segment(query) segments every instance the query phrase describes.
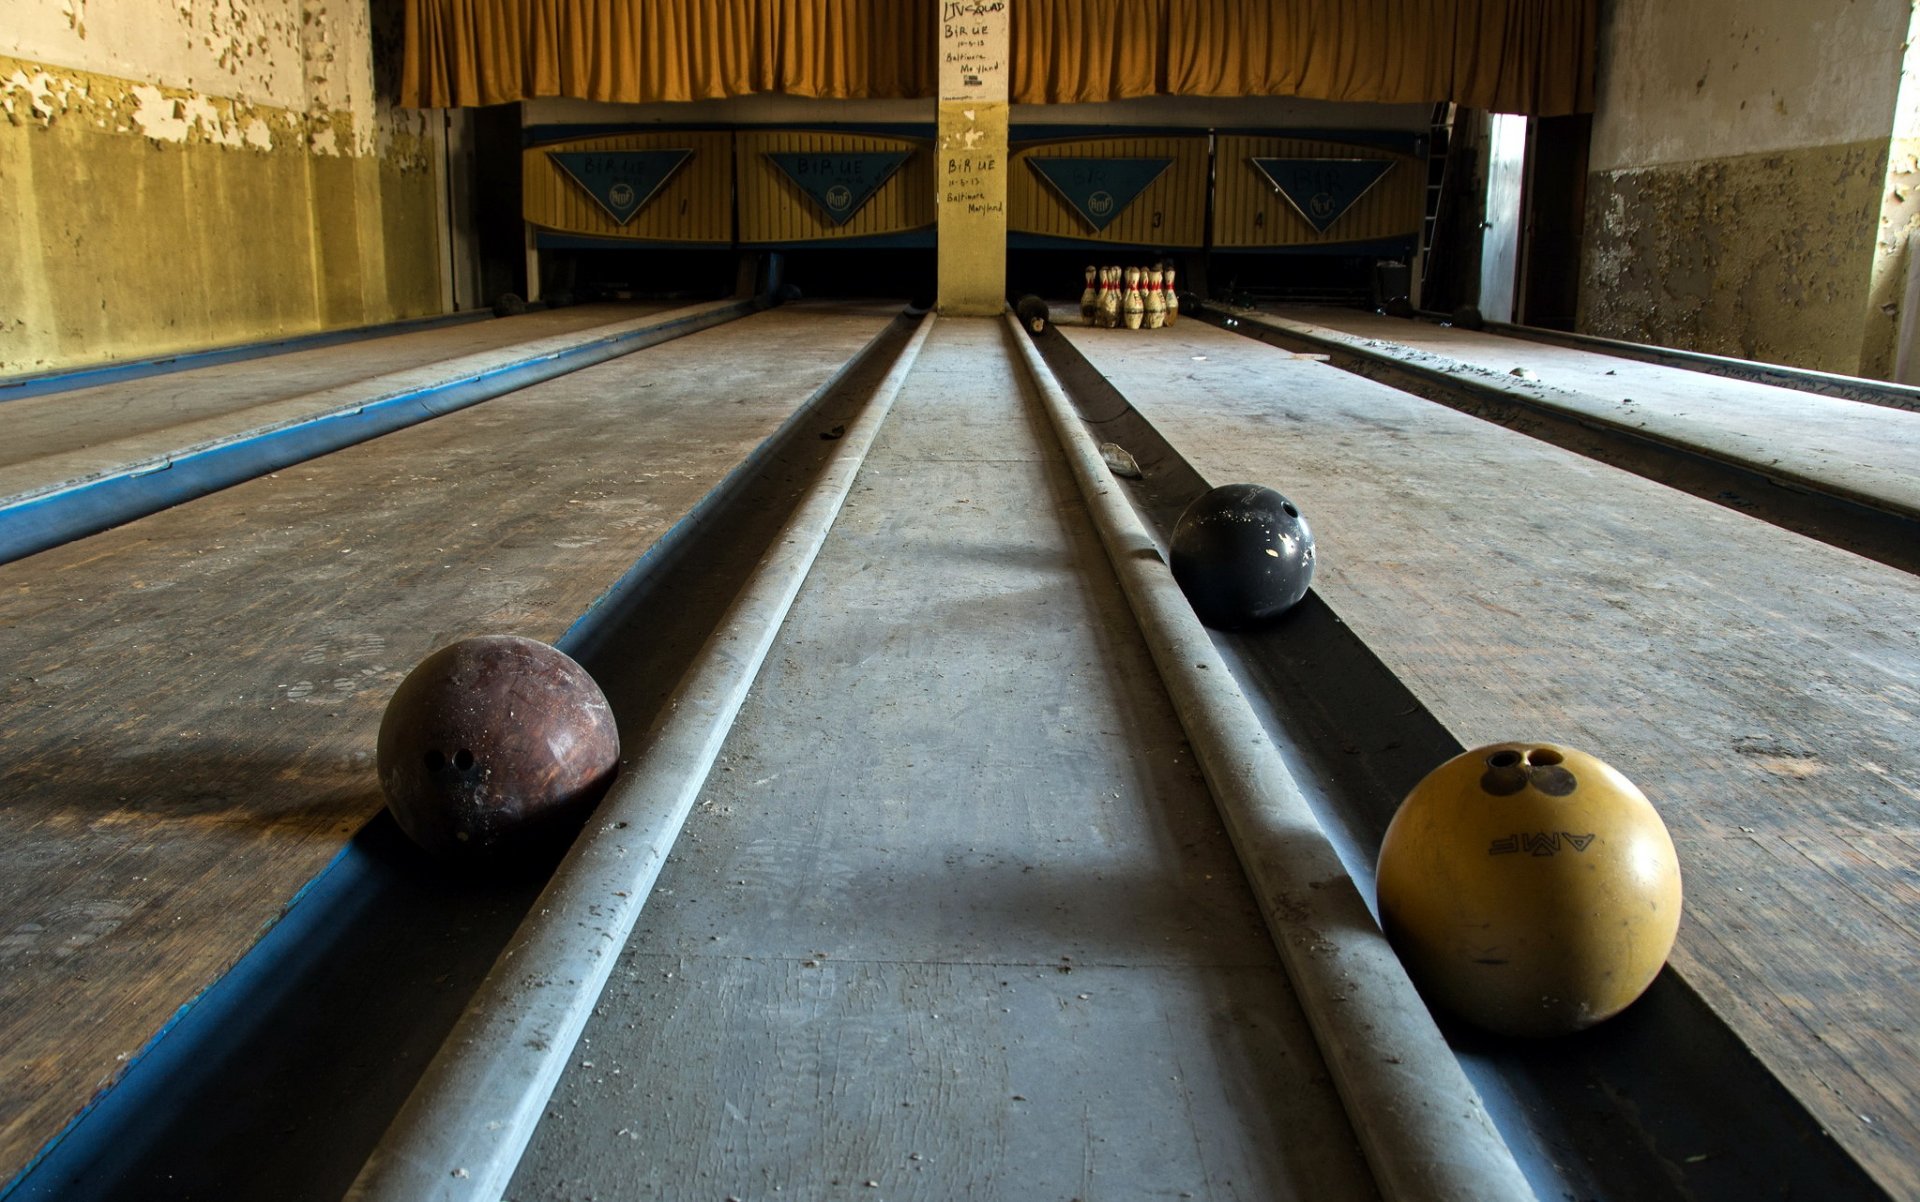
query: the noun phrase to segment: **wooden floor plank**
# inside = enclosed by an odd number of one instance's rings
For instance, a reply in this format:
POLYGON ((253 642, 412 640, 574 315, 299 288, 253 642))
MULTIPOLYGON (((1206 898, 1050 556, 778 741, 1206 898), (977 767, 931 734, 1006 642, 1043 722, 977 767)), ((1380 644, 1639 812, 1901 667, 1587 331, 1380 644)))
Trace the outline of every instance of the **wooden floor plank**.
POLYGON ((1297 327, 1409 365, 1441 371, 1585 418, 1701 451, 1709 456, 1749 467, 1765 476, 1818 488, 1900 514, 1920 517, 1920 413, 1606 355, 1595 351, 1341 308, 1288 305, 1268 313, 1242 313, 1243 321, 1297 327))
POLYGON ((1065 328, 1067 335, 1211 482, 1265 482, 1297 501, 1315 529, 1320 555, 1315 590, 1466 746, 1520 737, 1556 739, 1598 753, 1643 786, 1672 828, 1685 874, 1687 909, 1674 964, 1834 1134, 1898 1197, 1920 1193, 1920 948, 1910 916, 1911 881, 1848 868, 1850 847, 1908 843, 1920 817, 1920 600, 1913 577, 1367 381, 1195 322, 1147 335, 1065 328))
POLYGON ((788 307, 623 358, 316 460, 1 568, 0 572, 0 1016, 0 1182, 9 1178, 190 999, 232 964, 381 802, 370 759, 380 715, 392 687, 427 651, 469 633, 514 632, 552 641, 698 500, 887 323, 889 310, 788 307))
POLYGON ((597 304, 389 335, 338 346, 315 348, 3 402, 8 437, 0 446, 0 468, 146 434, 457 357, 501 350, 535 339, 569 334, 657 312, 664 306, 597 304))

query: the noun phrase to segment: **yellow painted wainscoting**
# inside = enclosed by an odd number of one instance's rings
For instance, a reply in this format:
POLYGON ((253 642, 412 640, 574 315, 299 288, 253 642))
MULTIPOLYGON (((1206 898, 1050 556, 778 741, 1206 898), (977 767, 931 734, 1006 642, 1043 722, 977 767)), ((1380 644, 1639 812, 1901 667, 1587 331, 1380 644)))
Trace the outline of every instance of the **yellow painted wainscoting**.
POLYGON ((1015 143, 1009 180, 1009 232, 1098 243, 1197 249, 1204 244, 1207 196, 1208 146, 1205 135, 1146 135, 1015 143), (1033 158, 1172 158, 1172 163, 1102 231, 1094 232, 1065 199, 1030 166, 1033 158))
POLYGON ((728 244, 733 241, 734 187, 731 132, 722 130, 653 130, 580 138, 528 147, 523 153, 523 217, 536 227, 568 234, 655 243, 728 244), (662 185, 657 193, 623 225, 617 221, 551 158, 550 154, 582 151, 663 150, 691 150, 691 155, 662 185))
POLYGON ((805 129, 741 129, 736 136, 736 156, 739 185, 740 242, 744 244, 774 245, 815 242, 822 243, 902 234, 930 228, 935 222, 934 167, 930 141, 924 139, 805 129), (909 156, 844 224, 835 225, 812 198, 767 155, 779 153, 856 154, 905 150, 909 156))
POLYGON ((1216 141, 1213 244, 1220 249, 1251 249, 1329 245, 1417 236, 1423 215, 1425 165, 1420 159, 1374 146, 1332 140, 1221 134, 1216 141), (1392 160, 1393 167, 1324 232, 1317 232, 1251 163, 1254 158, 1336 158, 1392 160))

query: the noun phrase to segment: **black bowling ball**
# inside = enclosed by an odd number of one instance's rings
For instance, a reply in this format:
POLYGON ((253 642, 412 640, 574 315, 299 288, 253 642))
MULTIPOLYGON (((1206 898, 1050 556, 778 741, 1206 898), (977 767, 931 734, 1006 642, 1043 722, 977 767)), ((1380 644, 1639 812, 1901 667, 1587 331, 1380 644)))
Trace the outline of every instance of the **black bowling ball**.
POLYGON ((1194 500, 1178 519, 1171 538, 1169 566, 1201 621, 1219 629, 1242 629, 1273 619, 1300 601, 1312 582, 1316 547, 1311 529, 1296 507, 1277 491, 1253 483, 1217 486, 1194 500))
POLYGON ((1048 303, 1040 297, 1032 295, 1023 295, 1017 302, 1015 308, 1021 325, 1034 334, 1043 333, 1050 321, 1050 309, 1048 303))

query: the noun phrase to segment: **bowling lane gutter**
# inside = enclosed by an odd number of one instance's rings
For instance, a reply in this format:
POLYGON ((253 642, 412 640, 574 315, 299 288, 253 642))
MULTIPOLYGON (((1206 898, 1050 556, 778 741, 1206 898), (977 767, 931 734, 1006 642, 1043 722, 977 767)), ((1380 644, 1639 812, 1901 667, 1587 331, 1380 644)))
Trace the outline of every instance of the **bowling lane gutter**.
POLYGON ((18 375, 0 379, 0 403, 266 357, 275 355, 464 324, 496 316, 489 310, 474 310, 315 333, 103 365, 18 375))
POLYGON ((1591 412, 1358 345, 1360 340, 1273 315, 1231 310, 1209 301, 1199 307, 1196 317, 1234 332, 1291 351, 1305 349, 1330 356, 1335 366, 1663 483, 1774 524, 1909 571, 1920 570, 1920 556, 1912 550, 1920 513, 1909 501, 1803 471, 1763 463, 1707 444, 1613 421, 1591 412), (1782 500, 1769 504, 1768 489, 1785 490, 1782 500), (1596 441, 1611 453, 1595 453, 1596 441))
MULTIPOLYGON (((1920 412, 1920 387, 1741 359, 1731 357, 1513 323, 1486 321, 1476 328, 1524 340, 1591 351, 1612 356, 1848 400, 1920 412)), ((1454 315, 1419 309, 1415 315, 1434 324, 1451 324, 1454 315)))
POLYGON ((1173 580, 1157 545, 1109 471, 1067 394, 1015 318, 1008 322, 1213 794, 1381 1192, 1387 1202, 1519 1202, 1537 1197, 1478 1094, 1376 923, 1328 836, 1214 643, 1173 580))
MULTIPOLYGON (((280 469, 579 370, 757 312, 771 303, 763 296, 685 308, 616 325, 613 332, 575 342, 576 335, 558 335, 540 352, 513 362, 475 368, 490 352, 464 357, 445 365, 459 374, 425 384, 405 383, 415 372, 399 372, 371 381, 372 398, 297 416, 206 441, 87 478, 0 498, 0 565, 75 540, 280 469)), ((298 405, 302 397, 275 406, 298 405)))
POLYGON ((508 1183, 757 674, 937 318, 928 314, 841 442, 836 453, 775 540, 772 549, 688 670, 672 702, 645 737, 630 770, 617 781, 496 963, 346 1195, 351 1202, 496 1202, 508 1183))

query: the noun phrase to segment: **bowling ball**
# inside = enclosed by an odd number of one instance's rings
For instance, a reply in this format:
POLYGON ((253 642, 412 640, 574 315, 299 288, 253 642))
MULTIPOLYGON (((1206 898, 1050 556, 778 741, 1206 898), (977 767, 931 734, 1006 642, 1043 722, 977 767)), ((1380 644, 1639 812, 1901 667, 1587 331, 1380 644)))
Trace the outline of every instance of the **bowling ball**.
POLYGON ((566 843, 609 786, 618 768, 619 745, 613 714, 592 676, 565 654, 542 642, 514 636, 484 636, 455 642, 427 656, 402 681, 387 706, 378 736, 377 771, 389 809, 405 834, 429 853, 454 861, 481 862, 521 855, 541 856, 566 843))
POLYGON ((1015 310, 1021 324, 1033 334, 1039 334, 1044 332, 1050 320, 1050 308, 1046 301, 1034 295, 1023 295, 1016 303, 1015 310))
POLYGON ((1176 523, 1170 541, 1170 568, 1200 619, 1209 626, 1225 629, 1247 628, 1277 616, 1300 601, 1311 584, 1316 554, 1313 533, 1295 506, 1277 491, 1255 484, 1230 484, 1213 488, 1190 503, 1176 523))
POLYGON ((1377 892, 1382 926, 1426 997, 1481 1027, 1502 1034, 1535 1037, 1576 1032, 1621 1012, 1647 988, 1668 958, 1681 915, 1681 881, 1674 845, 1656 810, 1628 778, 1590 754, 1551 744, 1520 742, 1477 747, 1438 766, 1407 795, 1385 834, 1378 861, 1377 892))
POLYGON ((1475 305, 1461 305, 1454 310, 1451 319, 1452 325, 1459 328, 1477 331, 1483 329, 1485 322, 1481 312, 1475 305))
POLYGON ((511 293, 504 293, 495 300, 492 307, 494 314, 498 317, 503 317, 523 314, 528 311, 526 300, 517 294, 511 293))

